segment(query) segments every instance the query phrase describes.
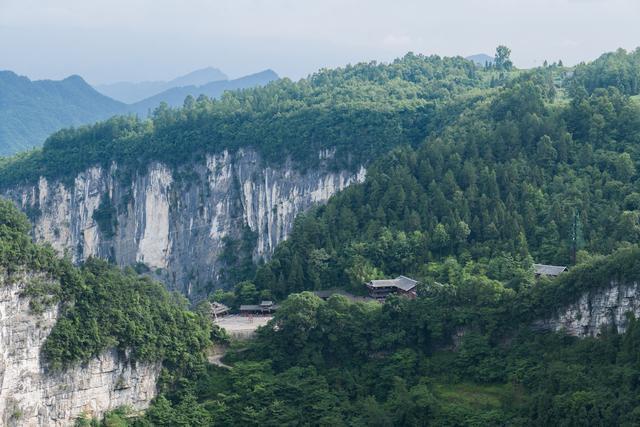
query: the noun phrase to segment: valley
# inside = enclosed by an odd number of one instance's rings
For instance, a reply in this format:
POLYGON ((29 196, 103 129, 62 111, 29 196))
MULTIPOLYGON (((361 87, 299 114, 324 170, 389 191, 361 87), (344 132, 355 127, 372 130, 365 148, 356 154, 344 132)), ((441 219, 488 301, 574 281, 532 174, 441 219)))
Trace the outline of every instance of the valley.
POLYGON ((363 63, 319 71, 296 82, 286 79, 226 93, 221 98, 187 97, 182 108, 160 107, 147 118, 124 115, 51 135, 41 148, 0 160, 0 340, 0 420, 7 425, 231 426, 236 425, 634 425, 640 422, 638 351, 640 347, 640 173, 640 50, 612 52, 571 68, 556 62, 532 69, 516 69, 505 46, 499 46, 492 63, 410 53, 389 63, 363 63))

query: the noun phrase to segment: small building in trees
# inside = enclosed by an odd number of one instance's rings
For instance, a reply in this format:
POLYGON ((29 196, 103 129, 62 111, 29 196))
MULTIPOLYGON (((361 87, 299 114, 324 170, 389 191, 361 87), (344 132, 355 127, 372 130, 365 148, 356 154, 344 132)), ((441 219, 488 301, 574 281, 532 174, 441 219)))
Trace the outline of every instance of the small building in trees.
POLYGON ((396 294, 406 296, 410 298, 416 298, 417 284, 419 283, 415 280, 401 275, 394 279, 374 280, 370 281, 366 285, 369 290, 370 297, 383 302, 389 294, 396 294))
POLYGON ((226 315, 230 313, 230 308, 224 304, 217 302, 214 302, 210 303, 210 313, 213 320, 217 320, 218 317, 221 317, 226 315))
POLYGON ((569 267, 563 266, 559 266, 540 264, 533 264, 534 272, 536 278, 545 277, 549 277, 553 278, 558 276, 562 273, 567 271, 569 267))
POLYGON ((240 314, 245 315, 255 314, 264 315, 271 314, 277 310, 278 306, 271 301, 263 301, 259 304, 253 305, 240 305, 240 314))

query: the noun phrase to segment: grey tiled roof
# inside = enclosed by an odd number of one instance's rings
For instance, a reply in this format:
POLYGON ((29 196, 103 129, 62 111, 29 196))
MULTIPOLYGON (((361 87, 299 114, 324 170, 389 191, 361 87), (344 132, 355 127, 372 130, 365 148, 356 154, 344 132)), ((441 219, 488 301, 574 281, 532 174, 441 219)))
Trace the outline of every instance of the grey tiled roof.
POLYGON ((568 269, 566 266, 558 266, 539 264, 533 264, 535 275, 552 276, 557 276, 568 269))
POLYGON ((401 275, 394 279, 372 280, 369 284, 370 287, 376 288, 391 287, 395 287, 404 291, 409 291, 415 288, 418 282, 412 279, 401 275))

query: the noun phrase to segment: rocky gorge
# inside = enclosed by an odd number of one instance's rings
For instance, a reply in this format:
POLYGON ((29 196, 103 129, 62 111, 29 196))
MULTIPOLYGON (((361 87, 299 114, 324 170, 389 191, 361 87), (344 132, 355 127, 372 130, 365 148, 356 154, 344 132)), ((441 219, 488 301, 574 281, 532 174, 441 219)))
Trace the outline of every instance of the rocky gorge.
POLYGON ((206 156, 199 161, 174 170, 160 162, 150 163, 146 169, 125 173, 114 162, 108 168, 94 165, 68 181, 52 180, 41 177, 37 183, 9 188, 3 194, 27 213, 34 224, 33 234, 37 241, 49 243, 61 253, 67 253, 77 263, 91 256, 110 259, 121 266, 135 266, 165 283, 169 289, 179 291, 193 300, 202 297, 208 291, 225 284, 221 273, 225 266, 220 257, 226 245, 244 238, 251 247, 251 254, 240 254, 254 259, 267 258, 291 230, 296 215, 317 204, 325 202, 330 196, 352 184, 363 181, 366 173, 364 166, 355 171, 335 170, 325 165, 333 154, 330 150, 319 153, 321 167, 304 170, 296 169, 290 160, 279 166, 265 166, 258 152, 242 149, 235 153, 226 151, 206 156))

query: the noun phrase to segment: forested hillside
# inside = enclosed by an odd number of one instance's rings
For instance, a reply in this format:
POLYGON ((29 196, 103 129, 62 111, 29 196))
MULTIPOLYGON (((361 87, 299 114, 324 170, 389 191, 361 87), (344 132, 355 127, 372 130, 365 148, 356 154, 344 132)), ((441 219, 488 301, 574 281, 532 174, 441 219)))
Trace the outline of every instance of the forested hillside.
MULTIPOLYGON (((557 281, 544 281, 514 291, 506 282, 490 279, 478 264, 461 265, 452 260, 431 269, 431 275, 444 283, 424 285, 417 300, 395 297, 385 303, 353 303, 338 294, 325 301, 308 292, 290 295, 252 344, 225 358, 231 370, 211 366, 194 381, 186 380, 179 387, 162 394, 140 422, 160 426, 183 425, 269 425, 398 426, 453 425, 457 426, 600 425, 636 425, 640 420, 638 347, 640 343, 640 324, 632 317, 624 334, 604 330, 600 337, 580 339, 560 333, 534 331, 531 322, 589 287, 606 287, 609 280, 640 281, 640 250, 635 246, 581 265, 557 281)), ((122 413, 114 413, 110 420, 122 420, 122 413)))
POLYGON ((581 86, 582 86, 590 93, 599 88, 612 86, 617 88, 623 93, 631 96, 640 94, 640 49, 636 49, 634 52, 628 53, 622 49, 617 50, 619 51, 607 53, 591 63, 587 64, 581 64, 576 67, 574 80, 581 86))
POLYGON ((435 111, 452 99, 463 96, 459 103, 471 102, 480 95, 479 88, 490 86, 492 73, 482 74, 472 62, 459 58, 443 58, 409 54, 389 64, 361 64, 333 70, 323 70, 296 83, 284 78, 264 87, 225 93, 218 101, 204 97, 186 99, 184 108, 174 109, 163 106, 155 110, 150 120, 141 120, 134 117, 117 117, 95 125, 57 132, 46 141, 42 149, 7 160, 0 167, 0 186, 5 187, 26 181, 35 182, 40 175, 50 178, 71 177, 91 165, 107 165, 116 160, 123 169, 134 170, 143 167, 155 159, 172 166, 183 164, 204 153, 248 147, 255 149, 271 162, 283 162, 289 155, 302 167, 313 167, 318 161, 318 153, 322 150, 333 150, 336 167, 357 167, 401 144, 419 144, 437 124, 435 111))
POLYGON ((239 282, 234 296, 218 292, 213 298, 235 302, 270 295, 285 299, 273 321, 247 350, 228 357, 232 371, 213 368, 181 392, 167 393, 146 416, 161 426, 180 420, 188 407, 189 423, 231 425, 239 420, 248 425, 277 424, 364 425, 634 425, 640 422, 637 377, 638 322, 631 315, 624 333, 603 329, 598 337, 581 339, 534 328, 537 320, 549 318, 584 296, 623 283, 636 290, 640 277, 638 178, 640 115, 637 103, 615 85, 587 90, 580 79, 567 80, 561 89, 553 83, 559 70, 551 67, 521 74, 478 100, 440 111, 439 125, 422 145, 394 149, 370 167, 366 181, 333 197, 327 205, 299 218, 289 240, 279 246, 273 260, 258 269, 254 282, 239 282), (351 303, 340 295, 323 301, 309 293, 290 294, 309 289, 348 287, 352 292, 364 291, 364 280, 407 273, 422 281, 417 300, 394 298, 383 304, 351 303), (533 278, 532 261, 572 265, 571 271, 554 280, 533 278))
POLYGON ((42 274, 48 281, 33 279, 23 295, 31 299, 31 311, 40 312, 50 305, 59 304, 60 316, 42 350, 48 369, 60 370, 81 362, 85 362, 111 348, 128 353, 134 361, 161 361, 173 371, 187 374, 203 368, 203 348, 210 343, 211 327, 205 317, 188 311, 184 297, 168 293, 161 284, 140 276, 130 269, 124 272, 100 260, 90 260, 79 268, 71 265, 69 260, 59 258, 50 247, 34 244, 28 234, 31 227, 26 217, 9 202, 0 199, 0 273, 5 281, 10 282, 23 274, 34 276, 42 274))
POLYGON ((620 247, 638 242, 640 235, 640 183, 637 171, 640 159, 640 106, 616 87, 597 88, 589 95, 577 81, 568 84, 569 99, 559 102, 552 81, 552 69, 542 69, 521 75, 479 102, 461 109, 451 123, 433 134, 420 147, 396 149, 369 168, 366 183, 348 189, 323 206, 299 219, 288 241, 279 247, 272 261, 260 269, 256 278, 258 289, 270 289, 276 297, 307 289, 329 288, 349 284, 356 290, 368 279, 405 274, 426 275, 429 263, 453 257, 463 264, 470 261, 486 263, 492 278, 513 280, 515 265, 527 269, 532 262, 569 265, 585 254, 607 254, 620 247))
POLYGON ((33 81, 9 71, 0 71, 0 156, 6 156, 26 150, 43 141, 53 132, 65 127, 74 126, 106 119, 111 116, 126 112, 125 105, 97 92, 79 76, 72 76, 60 81, 43 80, 33 81))
MULTIPOLYGON (((164 353, 175 367, 150 411, 135 419, 124 410, 107 415, 103 425, 350 425, 354 426, 493 425, 636 425, 640 423, 640 326, 633 313, 640 314, 640 179, 640 108, 637 95, 637 52, 608 54, 571 71, 557 64, 527 71, 513 69, 506 47, 500 47, 494 65, 480 68, 462 59, 408 55, 390 64, 364 64, 320 72, 296 83, 283 79, 261 88, 228 93, 218 100, 188 98, 182 109, 158 108, 148 122, 122 116, 91 127, 58 132, 41 149, 0 164, 2 186, 35 181, 40 176, 70 179, 88 166, 116 161, 126 173, 158 160, 174 168, 206 153, 252 147, 273 164, 292 158, 298 168, 313 168, 322 150, 330 150, 335 167, 368 166, 365 182, 352 186, 298 219, 288 240, 280 245, 272 258, 254 266, 238 253, 248 243, 228 241, 227 253, 236 287, 212 293, 209 298, 236 306, 273 298, 281 305, 273 320, 245 348, 233 349, 224 361, 232 368, 206 367, 189 349, 201 349, 209 337, 201 318, 171 304, 157 286, 129 272, 122 273, 94 259, 79 269, 66 265, 61 283, 72 301, 46 349, 50 360, 62 366, 111 345, 133 349, 141 358, 164 353), (340 295, 324 301, 306 290, 338 288, 364 294, 364 281, 407 274, 420 281, 416 299, 391 296, 384 304, 352 302, 340 295), (583 339, 547 326, 578 301, 585 301, 585 315, 598 317, 598 330, 586 331, 583 339), (569 271, 554 279, 534 277, 533 262, 569 265, 569 271), (606 302, 597 313, 587 301, 600 292, 606 302), (128 316, 144 319, 142 325, 126 323, 128 316), (159 310, 172 312, 168 326, 159 310), (127 285, 151 291, 129 293, 127 285), (98 298, 118 291, 111 302, 98 298), (617 313, 620 306, 629 307, 631 313, 617 313)), ((28 225, 19 219, 18 233, 25 242, 28 225)), ((53 255, 29 255, 32 263, 53 255)))

